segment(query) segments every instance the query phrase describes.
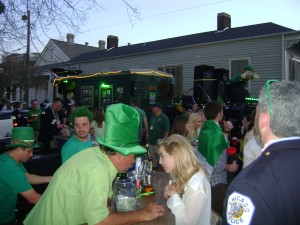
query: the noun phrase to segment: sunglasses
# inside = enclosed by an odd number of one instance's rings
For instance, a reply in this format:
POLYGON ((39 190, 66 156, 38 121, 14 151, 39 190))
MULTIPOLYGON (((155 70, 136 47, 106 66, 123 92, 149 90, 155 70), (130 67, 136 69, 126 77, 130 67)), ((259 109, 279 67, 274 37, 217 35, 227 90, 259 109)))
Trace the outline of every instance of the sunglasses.
POLYGON ((270 84, 277 82, 279 81, 277 80, 268 80, 265 84, 266 91, 268 104, 269 111, 270 117, 272 114, 272 110, 271 97, 270 88, 270 84))

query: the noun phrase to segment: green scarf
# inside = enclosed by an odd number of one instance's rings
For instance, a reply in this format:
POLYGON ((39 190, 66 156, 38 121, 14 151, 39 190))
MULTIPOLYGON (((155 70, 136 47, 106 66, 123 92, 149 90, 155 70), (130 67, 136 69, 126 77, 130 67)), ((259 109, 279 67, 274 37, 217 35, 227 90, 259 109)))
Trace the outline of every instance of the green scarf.
POLYGON ((207 120, 203 125, 200 132, 198 140, 198 150, 203 157, 205 157, 207 162, 212 166, 216 165, 215 164, 219 159, 223 151, 229 147, 229 143, 226 140, 222 130, 220 126, 213 120, 207 120))

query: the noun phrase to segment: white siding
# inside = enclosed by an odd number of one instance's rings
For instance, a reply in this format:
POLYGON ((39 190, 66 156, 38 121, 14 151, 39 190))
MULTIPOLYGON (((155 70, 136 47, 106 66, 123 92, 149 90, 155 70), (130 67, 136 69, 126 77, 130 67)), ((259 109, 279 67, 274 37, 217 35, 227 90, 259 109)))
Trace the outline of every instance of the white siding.
MULTIPOLYGON (((281 79, 282 67, 282 55, 281 36, 269 37, 253 39, 241 40, 210 44, 194 46, 152 53, 148 53, 139 55, 122 57, 97 61, 79 63, 77 68, 82 70, 86 73, 93 73, 101 71, 126 70, 133 69, 156 69, 160 67, 181 65, 183 69, 183 92, 185 92, 193 87, 194 73, 194 67, 200 65, 207 65, 214 66, 216 69, 219 68, 229 69, 229 65, 230 59, 237 58, 249 58, 256 73, 260 74, 260 79, 250 81, 250 89, 252 97, 257 97, 260 89, 267 79, 281 79)), ((190 91, 187 95, 193 95, 190 91)))

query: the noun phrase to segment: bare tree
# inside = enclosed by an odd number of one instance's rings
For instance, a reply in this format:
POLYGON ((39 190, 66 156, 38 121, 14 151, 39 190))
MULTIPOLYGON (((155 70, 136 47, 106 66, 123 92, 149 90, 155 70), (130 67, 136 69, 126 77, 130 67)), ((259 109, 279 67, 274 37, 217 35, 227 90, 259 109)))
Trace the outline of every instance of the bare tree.
MULTIPOLYGON (((91 11, 102 9, 101 5, 101 1, 97 0, 0 0, 0 52, 3 56, 7 56, 17 50, 22 50, 27 52, 27 57, 26 61, 27 67, 27 75, 24 82, 18 82, 25 84, 25 90, 28 94, 29 81, 30 61, 29 57, 30 51, 30 44, 36 52, 36 43, 45 44, 41 42, 41 37, 45 36, 49 38, 53 38, 53 30, 60 35, 61 39, 64 39, 66 33, 78 33, 88 19, 88 16, 91 11)), ((138 10, 130 5, 127 0, 120 0, 125 4, 129 18, 129 12, 131 12, 135 15, 138 15, 138 10)), ((6 69, 6 75, 9 75, 6 69)))
MULTIPOLYGON (((53 30, 56 30, 60 35, 62 40, 65 36, 65 33, 78 33, 88 19, 89 12, 101 9, 101 1, 97 0, 0 0, 0 51, 5 52, 10 52, 21 46, 25 49, 28 29, 27 28, 28 16, 30 16, 30 31, 31 33, 30 38, 31 43, 38 43, 41 37, 46 35, 50 39, 51 35, 53 39, 53 30)), ((129 16, 129 12, 133 13, 137 17, 139 14, 138 10, 125 0, 121 0, 125 5, 129 16)))
POLYGON ((60 35, 62 30, 66 29, 72 32, 80 30, 80 26, 84 24, 88 17, 88 13, 90 10, 94 10, 102 7, 97 3, 100 1, 94 0, 1 0, 0 5, 0 42, 1 44, 0 49, 5 52, 11 51, 16 46, 26 46, 28 13, 30 13, 30 26, 31 34, 30 38, 33 40, 38 41, 42 34, 43 35, 50 36, 49 31, 54 28, 60 35))

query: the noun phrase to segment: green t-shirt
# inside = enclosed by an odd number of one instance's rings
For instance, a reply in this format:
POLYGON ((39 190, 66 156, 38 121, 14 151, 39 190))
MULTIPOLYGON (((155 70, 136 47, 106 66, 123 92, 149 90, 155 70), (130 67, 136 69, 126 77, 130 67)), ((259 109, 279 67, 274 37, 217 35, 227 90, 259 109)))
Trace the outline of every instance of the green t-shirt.
POLYGON ((149 135, 148 140, 149 144, 156 145, 158 140, 163 138, 165 132, 169 132, 170 128, 169 120, 167 116, 163 113, 162 113, 158 116, 156 116, 153 114, 150 119, 149 130, 149 135))
POLYGON ((62 163, 66 162, 67 160, 77 153, 85 149, 92 147, 92 143, 89 139, 85 142, 81 141, 74 136, 76 135, 72 135, 68 140, 62 147, 61 154, 62 159, 62 163))
POLYGON ((143 110, 139 108, 134 108, 136 109, 138 113, 140 118, 139 131, 139 136, 143 135, 142 134, 142 132, 144 125, 144 118, 146 118, 146 114, 143 110))
POLYGON ((14 212, 16 205, 18 193, 27 191, 33 188, 28 181, 26 177, 26 170, 22 163, 18 163, 11 157, 6 153, 0 154, 0 224, 10 222, 15 218, 15 212, 14 212))
POLYGON ((97 224, 108 216, 109 210, 107 207, 107 199, 112 196, 112 183, 117 173, 116 169, 106 154, 105 154, 97 147, 91 147, 75 155, 62 165, 55 173, 46 190, 41 198, 28 215, 24 221, 24 225, 60 225, 93 224, 97 224))
POLYGON ((35 110, 33 109, 29 110, 26 115, 27 117, 27 118, 31 119, 35 117, 36 115, 37 117, 38 115, 39 119, 34 121, 29 122, 31 127, 32 127, 34 131, 38 131, 40 130, 40 116, 42 111, 42 110, 43 109, 39 108, 35 110))

